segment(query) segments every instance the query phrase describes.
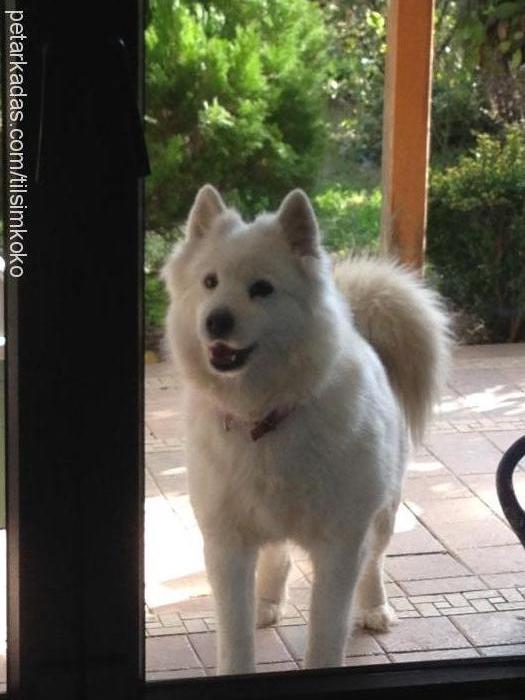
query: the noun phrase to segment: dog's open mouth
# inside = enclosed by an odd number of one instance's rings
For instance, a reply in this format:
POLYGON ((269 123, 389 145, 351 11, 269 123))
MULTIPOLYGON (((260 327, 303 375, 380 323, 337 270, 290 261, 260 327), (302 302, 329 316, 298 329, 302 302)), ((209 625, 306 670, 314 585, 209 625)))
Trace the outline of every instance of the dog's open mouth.
POLYGON ((255 347, 255 343, 245 348, 233 348, 222 342, 217 342, 209 347, 209 357, 210 363, 217 371, 226 372, 241 368, 245 364, 255 347))

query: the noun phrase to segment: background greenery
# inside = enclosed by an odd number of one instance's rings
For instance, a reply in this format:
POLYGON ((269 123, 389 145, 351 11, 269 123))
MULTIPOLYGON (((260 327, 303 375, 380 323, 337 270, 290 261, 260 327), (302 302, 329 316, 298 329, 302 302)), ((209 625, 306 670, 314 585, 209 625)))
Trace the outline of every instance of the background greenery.
MULTIPOLYGON (((312 195, 328 247, 335 251, 378 247, 380 207, 379 170, 381 156, 386 0, 151 0, 147 34, 147 135, 153 171, 147 182, 146 309, 149 329, 161 326, 166 300, 157 271, 178 236, 197 189, 208 180, 247 216, 275 207, 290 188, 302 185, 312 195)), ((437 0, 436 9, 428 252, 432 276, 455 308, 483 327, 485 340, 523 339, 523 270, 524 266, 523 155, 525 108, 525 3, 521 0, 437 0)))

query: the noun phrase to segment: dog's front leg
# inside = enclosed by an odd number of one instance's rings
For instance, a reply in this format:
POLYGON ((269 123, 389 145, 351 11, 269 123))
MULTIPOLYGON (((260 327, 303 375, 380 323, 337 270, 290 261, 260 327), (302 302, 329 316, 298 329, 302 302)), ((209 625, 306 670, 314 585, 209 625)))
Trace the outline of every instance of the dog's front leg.
POLYGON ((361 563, 362 537, 353 537, 351 541, 332 543, 320 543, 310 552, 314 571, 314 579, 312 591, 309 627, 309 640, 305 663, 306 668, 338 666, 342 664, 344 649, 348 633, 351 605, 361 563))
POLYGON ((205 557, 208 576, 215 600, 217 628, 217 665, 219 674, 234 674, 255 672, 254 645, 255 614, 254 609, 254 586, 257 551, 256 547, 244 544, 235 536, 215 534, 205 537, 205 557))

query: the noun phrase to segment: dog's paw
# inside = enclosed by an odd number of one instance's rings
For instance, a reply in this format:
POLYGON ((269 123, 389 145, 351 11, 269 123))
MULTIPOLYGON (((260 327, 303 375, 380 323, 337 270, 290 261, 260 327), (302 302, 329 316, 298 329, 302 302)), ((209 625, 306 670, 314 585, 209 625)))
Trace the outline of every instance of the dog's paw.
POLYGON ((391 625, 397 622, 396 616, 389 603, 365 610, 357 610, 354 619, 355 625, 366 629, 381 632, 387 632, 391 625))
POLYGON ((278 623, 282 616, 282 607, 280 604, 262 599, 258 599, 257 605, 256 624, 258 628, 265 627, 278 623))

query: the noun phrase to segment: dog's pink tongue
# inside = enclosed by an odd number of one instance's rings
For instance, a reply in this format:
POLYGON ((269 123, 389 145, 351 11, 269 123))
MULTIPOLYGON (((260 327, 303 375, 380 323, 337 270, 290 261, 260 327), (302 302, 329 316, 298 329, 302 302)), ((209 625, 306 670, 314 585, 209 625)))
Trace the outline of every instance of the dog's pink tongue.
POLYGON ((226 360, 230 358, 232 354, 232 349, 227 345, 223 343, 214 343, 210 348, 210 355, 212 359, 217 361, 226 360))

